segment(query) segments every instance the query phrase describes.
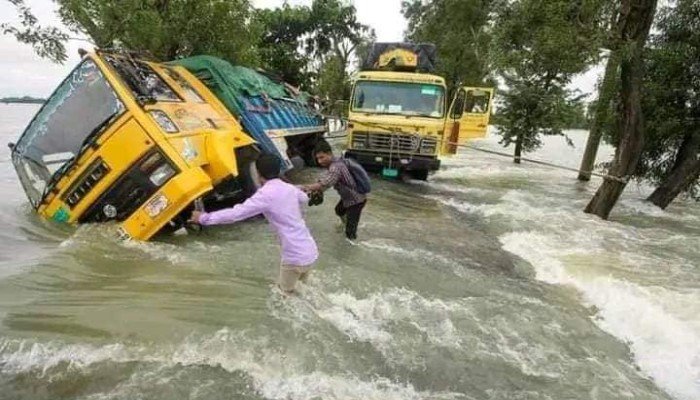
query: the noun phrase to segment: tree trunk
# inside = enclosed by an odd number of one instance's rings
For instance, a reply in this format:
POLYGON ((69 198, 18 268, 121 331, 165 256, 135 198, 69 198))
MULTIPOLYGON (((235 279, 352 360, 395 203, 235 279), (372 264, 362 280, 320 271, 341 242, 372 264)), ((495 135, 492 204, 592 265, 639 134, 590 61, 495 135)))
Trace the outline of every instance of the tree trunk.
POLYGON ((616 28, 617 41, 622 45, 620 65, 621 82, 620 95, 620 104, 618 108, 620 140, 614 159, 608 174, 618 179, 606 178, 584 211, 595 214, 604 219, 608 218, 610 212, 615 205, 626 186, 626 182, 635 170, 643 149, 644 139, 644 124, 640 101, 643 69, 641 56, 655 12, 657 0, 622 0, 618 22, 616 28))
POLYGON ((607 63, 603 79, 600 88, 593 121, 588 138, 584 154, 581 163, 578 180, 583 181, 589 181, 591 177, 590 173, 594 168, 597 153, 601 139, 603 127, 609 115, 610 103, 614 95, 614 90, 618 72, 619 62, 619 56, 616 50, 611 50, 607 63))
POLYGON ((519 133, 517 137, 516 142, 514 153, 514 158, 513 162, 517 164, 521 164, 521 157, 523 141, 523 134, 524 136, 523 132, 519 133))
POLYGON ((647 199, 649 201, 661 208, 664 209, 684 190, 693 182, 697 181, 700 176, 700 156, 698 153, 700 150, 700 132, 696 132, 691 135, 687 135, 683 142, 679 148, 673 168, 665 179, 647 199))

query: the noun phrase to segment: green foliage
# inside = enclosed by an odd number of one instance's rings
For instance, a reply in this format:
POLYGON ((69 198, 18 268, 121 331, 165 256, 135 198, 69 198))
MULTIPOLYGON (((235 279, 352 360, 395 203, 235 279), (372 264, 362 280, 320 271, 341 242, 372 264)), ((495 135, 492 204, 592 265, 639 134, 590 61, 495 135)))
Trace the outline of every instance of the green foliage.
POLYGON ((302 45, 302 39, 313 31, 314 24, 311 18, 311 10, 307 6, 291 7, 285 3, 282 7, 274 9, 261 9, 255 11, 256 21, 260 26, 263 33, 259 45, 259 51, 262 68, 280 75, 282 79, 291 84, 309 90, 309 81, 313 75, 309 68, 311 57, 300 49, 302 45))
POLYGON ((570 109, 568 115, 567 128, 572 129, 589 130, 591 123, 591 114, 588 110, 588 105, 582 101, 574 99, 575 100, 570 102, 570 109))
POLYGON ((314 0, 311 7, 311 18, 314 23, 314 30, 306 41, 306 52, 313 58, 318 73, 314 88, 328 103, 333 104, 338 101, 348 99, 350 90, 348 70, 354 57, 357 58, 357 49, 363 50, 367 48, 369 42, 373 41, 375 36, 373 30, 358 21, 355 8, 349 1, 337 0, 314 0))
POLYGON ((280 74, 282 78, 291 83, 316 92, 328 101, 344 100, 349 94, 348 69, 357 55, 357 51, 363 51, 374 37, 373 30, 357 21, 356 8, 349 2, 338 0, 314 0, 310 7, 302 6, 291 7, 287 4, 275 10, 256 10, 256 18, 264 33, 260 45, 260 53, 263 67, 280 74))
POLYGON ((599 60, 600 49, 604 44, 607 31, 604 0, 584 0, 573 2, 566 0, 518 0, 503 6, 496 20, 494 61, 498 70, 505 81, 506 89, 500 93, 503 117, 498 126, 504 145, 521 142, 523 151, 532 151, 541 145, 540 135, 561 135, 571 122, 579 100, 576 93, 566 89, 573 76, 599 60))
MULTIPOLYGON (((700 70, 700 4, 693 1, 681 0, 659 11, 656 29, 657 33, 651 37, 644 54, 644 73, 642 107, 645 120, 645 136, 644 149, 634 174, 635 179, 658 185, 665 179, 675 166, 678 152, 688 136, 700 131, 700 82, 697 77, 700 70)), ((610 105, 608 112, 611 116, 604 123, 604 141, 617 147, 620 139, 616 120, 613 116, 619 99, 610 105)), ((697 180, 687 190, 698 193, 697 180)), ((615 89, 619 90, 619 81, 615 84, 615 89)))
POLYGON ((343 67, 342 60, 335 56, 331 56, 322 64, 318 74, 318 78, 316 83, 315 90, 316 94, 322 98, 330 102, 341 100, 348 99, 350 95, 350 85, 343 67))
MULTIPOLYGON (((658 184, 670 173, 674 166, 678 152, 688 136, 700 132, 700 3, 692 0, 678 0, 674 7, 667 7, 660 12, 657 28, 660 32, 652 38, 645 55, 645 66, 644 93, 642 103, 645 118, 646 132, 644 152, 635 174, 637 178, 658 184)), ((697 177, 688 189, 697 192, 697 177)), ((689 149, 697 154, 700 148, 689 149)))
POLYGON ((43 27, 39 25, 37 19, 23 0, 7 0, 16 7, 20 22, 20 26, 16 26, 9 23, 4 23, 0 24, 0 31, 4 34, 13 35, 19 42, 31 45, 39 56, 58 63, 63 63, 67 58, 66 49, 64 43, 68 40, 68 36, 55 27, 43 27))
POLYGON ((434 43, 438 50, 438 59, 437 72, 448 80, 448 85, 455 86, 459 84, 470 85, 481 85, 493 78, 490 54, 493 30, 494 11, 502 4, 504 0, 437 0, 426 2, 419 0, 402 1, 402 12, 408 21, 407 39, 413 42, 423 42, 434 43))
POLYGON ((311 7, 311 19, 314 25, 313 33, 306 41, 306 51, 321 61, 331 56, 338 57, 343 65, 347 67, 356 47, 374 34, 371 29, 357 20, 356 10, 352 2, 341 0, 314 0, 311 7))
POLYGON ((545 85, 516 80, 506 79, 506 84, 509 89, 499 95, 500 105, 499 117, 495 123, 503 137, 501 143, 505 146, 515 143, 520 135, 523 150, 527 151, 539 148, 543 144, 539 135, 562 135, 565 129, 577 128, 576 124, 586 123, 580 98, 574 97, 572 92, 559 85, 545 85))
POLYGON ((149 52, 157 58, 164 60, 170 60, 195 54, 207 54, 216 56, 241 64, 256 64, 257 58, 256 44, 259 33, 256 25, 251 23, 252 8, 248 0, 125 0, 121 1, 99 0, 57 0, 60 15, 64 23, 72 30, 86 34, 101 48, 122 47, 132 50, 149 52))

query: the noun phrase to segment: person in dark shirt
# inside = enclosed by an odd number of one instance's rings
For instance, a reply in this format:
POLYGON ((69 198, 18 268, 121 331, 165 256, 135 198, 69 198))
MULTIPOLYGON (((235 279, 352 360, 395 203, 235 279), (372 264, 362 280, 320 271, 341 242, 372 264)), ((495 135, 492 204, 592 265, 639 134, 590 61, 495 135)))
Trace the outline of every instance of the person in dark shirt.
POLYGON ((341 219, 345 226, 345 234, 348 239, 353 240, 357 238, 357 230, 362 211, 366 205, 367 199, 366 195, 359 193, 357 184, 350 171, 342 158, 334 156, 332 150, 328 144, 324 142, 320 142, 314 149, 314 156, 319 166, 328 169, 327 173, 323 174, 316 183, 309 185, 301 186, 305 191, 310 192, 324 191, 332 187, 337 191, 341 199, 335 208, 335 212, 341 219))

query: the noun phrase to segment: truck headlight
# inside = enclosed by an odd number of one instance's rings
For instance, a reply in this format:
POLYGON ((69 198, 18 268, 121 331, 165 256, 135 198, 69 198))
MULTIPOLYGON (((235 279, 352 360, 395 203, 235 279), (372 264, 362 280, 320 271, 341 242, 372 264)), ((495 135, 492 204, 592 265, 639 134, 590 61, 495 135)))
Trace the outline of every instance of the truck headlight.
POLYGON ((152 110, 148 112, 157 123, 161 129, 168 133, 175 133, 179 132, 179 130, 173 121, 170 119, 166 113, 160 110, 152 110))
POLYGON ((437 140, 434 138, 425 138, 421 140, 420 147, 420 153, 425 154, 433 154, 436 152, 437 148, 437 140))
POLYGON ((144 208, 145 212, 150 216, 148 217, 154 218, 163 212, 168 206, 169 202, 166 196, 162 194, 157 194, 146 204, 144 208))
POLYGON ((365 134, 354 134, 353 133, 351 145, 352 143, 352 148, 359 149, 363 149, 367 148, 367 135, 365 134))
POLYGON ((158 167, 150 174, 149 179, 155 186, 160 187, 168 180, 173 176, 174 176, 176 172, 172 166, 168 163, 164 163, 158 167))

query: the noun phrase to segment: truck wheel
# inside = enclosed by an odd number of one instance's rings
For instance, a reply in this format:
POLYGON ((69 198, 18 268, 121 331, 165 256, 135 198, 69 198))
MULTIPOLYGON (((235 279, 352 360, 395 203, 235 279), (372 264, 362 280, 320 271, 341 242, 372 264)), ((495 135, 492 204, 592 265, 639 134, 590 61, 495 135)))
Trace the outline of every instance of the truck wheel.
POLYGON ((236 149, 236 154, 239 174, 237 178, 242 186, 246 198, 252 196, 261 185, 259 174, 255 166, 255 162, 261 153, 255 146, 248 146, 236 149))
POLYGON ((427 170, 415 170, 411 171, 408 171, 410 177, 415 180, 426 181, 428 177, 429 171, 427 170))
POLYGON ((187 226, 187 222, 191 216, 194 209, 193 204, 189 205, 174 218, 163 226, 156 235, 170 235, 182 228, 187 226))

